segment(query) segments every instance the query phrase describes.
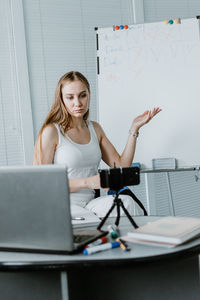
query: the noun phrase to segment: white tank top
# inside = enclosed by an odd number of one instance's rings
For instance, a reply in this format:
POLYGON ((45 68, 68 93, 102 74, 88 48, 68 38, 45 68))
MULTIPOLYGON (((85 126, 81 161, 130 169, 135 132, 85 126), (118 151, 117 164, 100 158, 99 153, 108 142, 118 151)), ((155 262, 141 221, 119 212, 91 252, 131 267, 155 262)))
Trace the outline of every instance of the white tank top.
MULTIPOLYGON (((98 173, 98 169, 101 158, 101 152, 98 139, 92 123, 88 121, 88 126, 90 133, 90 142, 87 144, 78 144, 73 141, 66 133, 65 136, 62 135, 58 124, 54 124, 57 130, 59 140, 57 148, 55 152, 54 159, 54 164, 63 164, 67 166, 69 179, 76 178, 88 177, 96 175, 98 173)), ((83 207, 92 199, 94 199, 94 191, 90 189, 82 189, 78 191, 70 194, 71 204, 79 205, 83 207)))

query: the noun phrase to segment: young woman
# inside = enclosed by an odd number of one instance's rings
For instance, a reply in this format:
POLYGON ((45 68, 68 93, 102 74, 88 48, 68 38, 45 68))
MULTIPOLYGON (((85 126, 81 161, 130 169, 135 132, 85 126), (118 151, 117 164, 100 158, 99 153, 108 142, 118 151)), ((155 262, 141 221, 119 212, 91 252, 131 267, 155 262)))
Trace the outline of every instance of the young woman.
POLYGON ((49 113, 40 131, 36 141, 34 153, 34 164, 63 164, 67 165, 69 182, 70 194, 71 203, 85 207, 94 197, 94 189, 100 189, 100 178, 98 174, 98 169, 101 158, 110 167, 116 166, 126 167, 131 166, 135 151, 137 137, 139 133, 139 129, 145 124, 149 122, 155 115, 162 110, 159 108, 155 108, 151 111, 146 111, 134 119, 131 125, 126 145, 122 154, 119 154, 106 136, 102 128, 97 122, 89 121, 90 86, 87 80, 81 73, 72 71, 62 76, 59 81, 56 88, 54 100, 49 113))

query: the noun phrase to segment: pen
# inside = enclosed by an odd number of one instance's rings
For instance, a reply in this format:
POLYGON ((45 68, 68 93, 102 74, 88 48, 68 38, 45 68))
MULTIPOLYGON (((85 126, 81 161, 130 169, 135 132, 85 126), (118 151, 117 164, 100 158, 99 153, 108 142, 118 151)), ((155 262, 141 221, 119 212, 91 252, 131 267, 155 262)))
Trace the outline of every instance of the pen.
POLYGON ((87 245, 85 248, 88 248, 102 244, 109 242, 108 241, 107 237, 102 237, 93 242, 87 245))
POLYGON ((72 220, 85 220, 85 218, 83 217, 72 217, 72 220))
POLYGON ((113 248, 119 247, 120 246, 120 242, 115 242, 111 243, 107 243, 100 245, 89 248, 84 249, 83 252, 84 255, 88 255, 98 252, 106 250, 113 248))

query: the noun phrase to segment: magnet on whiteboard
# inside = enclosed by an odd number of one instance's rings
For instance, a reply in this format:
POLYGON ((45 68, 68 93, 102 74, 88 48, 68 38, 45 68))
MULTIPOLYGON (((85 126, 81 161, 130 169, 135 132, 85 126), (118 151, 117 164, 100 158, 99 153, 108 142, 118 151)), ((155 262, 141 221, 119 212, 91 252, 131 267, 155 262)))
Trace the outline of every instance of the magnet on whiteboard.
POLYGON ((181 19, 179 18, 177 19, 175 19, 174 22, 176 24, 180 24, 181 23, 181 19))

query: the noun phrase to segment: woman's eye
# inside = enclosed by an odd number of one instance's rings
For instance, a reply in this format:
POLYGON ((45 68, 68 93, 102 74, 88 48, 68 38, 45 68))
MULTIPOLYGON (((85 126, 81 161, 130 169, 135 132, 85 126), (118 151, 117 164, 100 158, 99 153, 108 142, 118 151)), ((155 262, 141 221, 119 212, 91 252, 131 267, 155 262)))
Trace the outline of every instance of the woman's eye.
POLYGON ((67 96, 66 99, 68 100, 72 100, 74 98, 71 96, 67 96))
POLYGON ((82 98, 86 97, 86 93, 85 93, 81 95, 82 98))

